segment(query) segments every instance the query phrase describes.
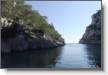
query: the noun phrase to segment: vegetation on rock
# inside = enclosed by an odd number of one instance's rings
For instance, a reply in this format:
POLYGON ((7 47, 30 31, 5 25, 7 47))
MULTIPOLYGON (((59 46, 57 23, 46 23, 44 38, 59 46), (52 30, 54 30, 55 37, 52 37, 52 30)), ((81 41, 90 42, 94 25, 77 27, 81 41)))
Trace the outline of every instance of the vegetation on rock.
POLYGON ((14 24, 16 23, 20 25, 22 25, 23 28, 26 33, 30 36, 34 38, 38 37, 37 34, 38 36, 38 32, 45 33, 43 34, 49 35, 56 41, 64 42, 64 40, 54 27, 53 24, 49 24, 47 21, 47 17, 45 16, 40 15, 40 13, 38 11, 34 10, 32 10, 32 6, 28 5, 22 0, 3 0, 5 1, 1 1, 1 8, 2 8, 1 12, 2 16, 1 14, 1 19, 5 19, 5 21, 3 21, 1 26, 2 28, 7 27, 15 27, 12 25, 16 25, 14 24))
POLYGON ((64 40, 60 34, 55 29, 53 25, 54 24, 50 24, 47 22, 47 18, 46 16, 42 16, 38 11, 34 10, 33 11, 31 6, 26 4, 23 0, 3 0, 5 1, 1 1, 1 15, 0 19, 1 23, 1 51, 3 52, 20 51, 31 49, 39 49, 52 48, 57 47, 63 45, 64 45, 64 40))

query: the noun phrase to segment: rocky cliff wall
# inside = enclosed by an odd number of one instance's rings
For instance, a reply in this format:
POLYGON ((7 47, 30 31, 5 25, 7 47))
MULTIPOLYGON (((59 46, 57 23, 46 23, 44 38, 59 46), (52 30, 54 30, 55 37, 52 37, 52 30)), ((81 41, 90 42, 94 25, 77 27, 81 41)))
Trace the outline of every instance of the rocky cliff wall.
POLYGON ((93 14, 92 16, 92 20, 91 24, 87 27, 85 32, 83 36, 79 42, 80 43, 94 44, 101 44, 101 18, 102 14, 101 16, 101 10, 98 10, 97 13, 93 14))
POLYGON ((54 48, 59 46, 64 45, 64 42, 54 41, 54 39, 49 35, 44 34, 44 36, 42 35, 39 37, 33 38, 29 37, 29 35, 25 33, 25 30, 19 25, 18 25, 14 27, 8 27, 2 28, 1 33, 1 51, 7 53, 5 52, 18 51, 33 50, 38 50, 43 49, 54 48), (46 36, 48 37, 45 37, 46 36))

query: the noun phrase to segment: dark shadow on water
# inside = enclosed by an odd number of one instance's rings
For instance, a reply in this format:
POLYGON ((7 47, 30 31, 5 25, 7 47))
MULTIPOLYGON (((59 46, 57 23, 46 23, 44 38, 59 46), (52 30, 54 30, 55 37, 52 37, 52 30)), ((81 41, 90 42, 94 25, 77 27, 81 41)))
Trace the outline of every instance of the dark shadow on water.
POLYGON ((50 66, 50 68, 55 66, 55 65, 57 61, 56 60, 60 58, 56 58, 59 56, 57 55, 60 55, 62 49, 61 48, 63 47, 61 47, 54 49, 50 50, 46 50, 36 51, 29 51, 21 53, 22 52, 18 53, 19 52, 15 53, 16 52, 7 54, 2 54, 2 58, 1 67, 4 68, 49 68, 50 66))
POLYGON ((86 44, 87 55, 89 56, 87 56, 89 61, 88 63, 92 66, 92 65, 98 68, 101 68, 101 45, 98 44, 97 46, 97 44, 93 45, 86 44))
MULTIPOLYGON (((2 60, 1 64, 2 68, 4 68, 8 70, 22 70, 20 69, 25 70, 101 70, 101 46, 99 45, 95 45, 79 44, 67 44, 67 45, 53 49, 45 50, 38 51, 40 50, 32 51, 22 52, 18 53, 20 52, 15 52, 8 54, 2 54, 2 59, 0 60, 2 60), (74 53, 72 52, 78 53, 76 52, 81 53, 77 51, 77 50, 82 51, 83 51, 87 54, 84 54, 88 56, 87 57, 86 59, 85 57, 83 58, 88 60, 88 65, 84 65, 86 66, 90 65, 92 67, 86 68, 82 67, 76 68, 71 67, 73 68, 56 68, 56 64, 59 62, 57 61, 62 59, 60 58, 66 58, 64 57, 68 56, 68 54, 63 57, 60 56, 65 54, 64 53, 65 51, 69 51, 69 53, 74 53), (72 49, 76 49, 76 50, 72 50, 72 49), (80 49, 82 50, 79 50, 80 49)), ((71 64, 70 66, 76 63, 78 63, 80 62, 75 62, 75 63, 70 61, 71 62, 65 63, 68 64, 66 65, 71 64)), ((73 60, 67 57, 64 61, 61 62, 61 64, 68 60, 73 60)), ((73 59, 76 60, 80 60, 80 58, 75 59, 77 58, 73 59)), ((74 55, 71 55, 71 57, 74 57, 74 55)), ((85 61, 83 61, 83 62, 87 62, 85 61)), ((79 66, 77 65, 76 65, 77 67, 79 66)), ((82 63, 82 59, 81 61, 82 63)), ((62 66, 64 66, 63 64, 62 66)))

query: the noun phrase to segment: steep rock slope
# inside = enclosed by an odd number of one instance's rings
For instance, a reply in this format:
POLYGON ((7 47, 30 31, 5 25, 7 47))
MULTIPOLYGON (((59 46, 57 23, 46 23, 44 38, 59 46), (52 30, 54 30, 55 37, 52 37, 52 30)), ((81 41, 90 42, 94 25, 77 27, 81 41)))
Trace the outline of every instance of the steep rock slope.
POLYGON ((38 10, 36 10, 32 9, 32 5, 26 4, 26 1, 24 0, 2 0, 1 3, 1 9, 2 7, 1 12, 0 21, 1 25, 0 23, 1 31, 1 48, 2 52, 20 51, 31 50, 36 50, 48 48, 53 48, 64 44, 64 39, 62 37, 55 28, 53 24, 54 23, 48 23, 48 17, 44 15, 41 15, 38 10))
POLYGON ((53 39, 50 35, 46 34, 43 33, 38 30, 34 30, 38 32, 37 33, 33 35, 35 35, 38 37, 32 37, 28 34, 27 34, 23 28, 19 24, 15 24, 14 26, 9 27, 5 27, 1 29, 1 51, 7 53, 5 52, 18 51, 24 51, 28 50, 28 51, 32 50, 36 50, 45 49, 54 48, 65 44, 64 43, 62 40, 62 42, 58 41, 55 41, 55 39, 53 39))
POLYGON ((92 20, 91 24, 87 27, 85 32, 83 36, 79 42, 80 43, 94 44, 101 44, 101 10, 98 10, 97 13, 93 14, 92 16, 92 20))

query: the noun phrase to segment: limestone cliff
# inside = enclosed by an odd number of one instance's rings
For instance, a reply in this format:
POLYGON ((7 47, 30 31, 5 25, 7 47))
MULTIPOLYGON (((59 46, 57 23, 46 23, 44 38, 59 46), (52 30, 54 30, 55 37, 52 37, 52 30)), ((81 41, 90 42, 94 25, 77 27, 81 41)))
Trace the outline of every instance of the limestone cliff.
POLYGON ((29 50, 27 51, 33 50, 37 50, 44 49, 53 48, 59 46, 64 45, 64 42, 57 41, 53 39, 50 35, 46 34, 45 34, 42 32, 38 30, 34 30, 37 31, 37 34, 34 34, 38 37, 33 38, 35 37, 30 37, 29 34, 27 34, 23 28, 23 27, 18 24, 18 26, 16 23, 16 25, 9 27, 5 27, 1 29, 1 51, 7 53, 5 52, 18 51, 24 51, 29 50))
POLYGON ((101 10, 98 10, 97 13, 93 14, 92 16, 92 20, 91 24, 87 27, 85 32, 83 36, 79 42, 80 43, 94 44, 101 44, 101 10))

